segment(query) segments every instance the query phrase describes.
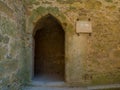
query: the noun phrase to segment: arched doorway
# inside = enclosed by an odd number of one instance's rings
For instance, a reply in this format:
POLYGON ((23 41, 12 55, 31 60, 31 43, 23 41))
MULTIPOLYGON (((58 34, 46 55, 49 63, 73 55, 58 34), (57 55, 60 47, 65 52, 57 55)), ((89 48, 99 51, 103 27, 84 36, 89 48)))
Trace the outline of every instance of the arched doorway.
POLYGON ((54 17, 51 15, 49 14, 45 16, 38 21, 37 24, 35 28, 34 39, 35 43, 34 52, 34 77, 36 80, 43 81, 62 81, 64 80, 65 66, 65 35, 64 31, 61 25, 58 20, 54 17))

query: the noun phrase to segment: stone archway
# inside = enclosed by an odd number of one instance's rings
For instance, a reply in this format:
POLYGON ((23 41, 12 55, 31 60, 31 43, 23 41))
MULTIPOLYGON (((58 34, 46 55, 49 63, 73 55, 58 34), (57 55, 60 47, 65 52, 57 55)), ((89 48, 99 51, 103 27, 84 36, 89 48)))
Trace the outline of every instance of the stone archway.
MULTIPOLYGON (((65 66, 64 71, 64 82, 67 83, 76 82, 80 80, 81 78, 81 72, 77 72, 76 71, 76 65, 78 70, 79 68, 79 71, 81 71, 81 65, 78 65, 80 64, 75 62, 80 62, 80 58, 77 58, 81 52, 80 48, 82 48, 81 45, 81 40, 83 41, 85 40, 82 40, 81 36, 77 36, 74 29, 75 29, 72 23, 70 22, 68 17, 66 17, 66 15, 61 12, 55 13, 51 11, 50 13, 46 8, 46 12, 42 13, 42 15, 39 11, 38 14, 36 14, 32 13, 28 18, 26 21, 27 23, 26 28, 26 32, 28 36, 30 39, 29 43, 30 47, 29 49, 28 47, 27 53, 28 59, 27 57, 28 62, 25 64, 27 65, 26 68, 28 66, 27 70, 29 73, 28 72, 29 77, 27 79, 30 81, 34 82, 33 77, 34 79, 34 41, 33 39, 37 31, 42 29, 44 24, 40 23, 46 19, 42 19, 45 17, 49 15, 53 17, 55 21, 56 20, 58 24, 59 25, 60 25, 64 31, 65 36, 63 37, 65 37, 64 42, 65 46, 64 51, 65 55, 64 62, 65 60, 64 65, 65 63, 64 68, 65 66), (57 16, 57 20, 56 18, 57 16)), ((33 10, 35 11, 38 9, 33 10)))
POLYGON ((34 39, 35 43, 34 56, 34 75, 35 79, 43 81, 64 81, 65 71, 65 34, 63 29, 60 23, 55 17, 50 14, 47 15, 43 17, 38 21, 34 30, 34 39))

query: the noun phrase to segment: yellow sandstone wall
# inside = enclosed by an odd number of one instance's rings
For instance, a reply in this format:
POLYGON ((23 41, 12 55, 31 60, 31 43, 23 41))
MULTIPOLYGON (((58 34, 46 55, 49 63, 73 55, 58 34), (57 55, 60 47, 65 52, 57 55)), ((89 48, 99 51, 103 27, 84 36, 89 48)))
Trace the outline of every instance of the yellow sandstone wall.
POLYGON ((16 0, 1 0, 0 3, 0 90, 19 90, 19 86, 30 83, 31 78, 31 74, 32 56, 33 51, 32 50, 32 38, 33 30, 37 21, 43 16, 47 15, 48 13, 52 15, 60 21, 66 33, 66 50, 65 48, 66 56, 65 60, 66 64, 66 82, 72 85, 76 84, 80 86, 85 85, 96 85, 109 84, 120 83, 120 34, 119 36, 120 28, 120 0, 22 0, 24 1, 16 0), (76 20, 86 21, 91 21, 93 31, 91 35, 87 34, 82 34, 78 36, 75 31, 75 26, 76 20))
MULTIPOLYGON (((56 17, 61 22, 63 27, 67 27, 66 34, 67 39, 66 44, 67 42, 67 49, 68 49, 66 57, 66 68, 67 66, 66 75, 66 80, 71 83, 79 83, 80 85, 84 84, 85 85, 109 84, 120 83, 120 77, 119 79, 120 73, 119 74, 120 68, 120 37, 119 33, 120 29, 120 1, 118 0, 51 0, 29 0, 31 1, 26 1, 26 8, 27 24, 28 26, 33 25, 32 27, 35 27, 34 26, 39 19, 49 13, 56 17), (91 21, 93 31, 91 36, 87 35, 89 34, 77 36, 75 32, 75 24, 77 20, 84 21, 91 21)), ((32 29, 30 32, 30 29, 26 29, 26 32, 31 33, 32 33, 32 29)))

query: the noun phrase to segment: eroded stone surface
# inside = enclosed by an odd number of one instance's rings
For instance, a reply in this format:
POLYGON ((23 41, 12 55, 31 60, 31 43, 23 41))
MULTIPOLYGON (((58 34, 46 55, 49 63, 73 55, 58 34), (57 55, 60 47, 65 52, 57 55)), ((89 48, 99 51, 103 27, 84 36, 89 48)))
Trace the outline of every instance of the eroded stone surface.
POLYGON ((120 30, 119 25, 120 27, 120 1, 118 0, 61 0, 26 0, 22 1, 18 0, 1 0, 0 3, 0 90, 19 90, 20 84, 30 83, 30 76, 31 70, 30 66, 32 59, 32 40, 33 30, 36 23, 41 17, 49 13, 58 19, 63 27, 66 33, 66 63, 67 70, 66 76, 67 74, 66 80, 72 85, 76 84, 83 85, 92 85, 105 84, 120 83, 120 62, 119 64, 120 56, 119 58, 120 50, 120 36, 119 34, 120 30), (76 20, 83 20, 81 21, 87 20, 92 22, 93 31, 90 37, 89 34, 83 35, 78 36, 75 32, 75 24, 76 20))

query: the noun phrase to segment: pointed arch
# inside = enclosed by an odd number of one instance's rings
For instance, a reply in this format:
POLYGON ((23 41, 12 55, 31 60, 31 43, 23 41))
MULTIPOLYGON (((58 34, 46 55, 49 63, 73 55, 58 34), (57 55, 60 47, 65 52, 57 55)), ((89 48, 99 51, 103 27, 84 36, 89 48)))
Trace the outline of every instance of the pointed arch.
MULTIPOLYGON (((45 10, 47 11, 41 13, 37 12, 37 14, 35 13, 36 9, 34 10, 33 10, 30 16, 26 19, 26 24, 27 22, 26 27, 26 34, 30 36, 30 38, 31 38, 29 42, 30 48, 28 52, 29 52, 29 58, 30 62, 28 62, 28 67, 30 68, 28 68, 30 72, 30 80, 33 79, 34 73, 33 71, 34 67, 33 69, 34 65, 34 48, 35 50, 34 45, 35 47, 34 42, 35 42, 34 39, 33 40, 35 33, 36 35, 37 27, 38 23, 41 22, 42 19, 48 16, 50 16, 55 19, 53 20, 57 20, 57 23, 59 23, 63 29, 64 30, 65 38, 64 42, 65 46, 65 81, 68 81, 69 76, 68 71, 69 73, 68 68, 69 65, 67 64, 69 63, 68 60, 67 60, 70 53, 68 52, 70 51, 68 43, 71 41, 71 35, 75 34, 74 33, 74 27, 70 21, 69 20, 67 16, 63 13, 59 11, 55 13, 52 11, 49 12, 46 8, 45 10)), ((38 9, 37 11, 39 11, 38 9)))
POLYGON ((45 23, 46 23, 46 20, 50 19, 54 21, 55 23, 56 21, 57 26, 58 24, 60 28, 65 32, 61 23, 57 18, 52 15, 52 14, 49 13, 39 19, 36 23, 33 31, 33 37, 35 35, 37 30, 43 28, 45 23))
POLYGON ((34 56, 34 77, 36 77, 36 76, 43 80, 43 77, 45 77, 44 79, 46 82, 46 77, 49 80, 57 80, 59 81, 64 80, 65 68, 65 33, 63 27, 62 27, 60 22, 53 16, 50 14, 48 14, 39 19, 35 26, 33 34, 34 39, 35 43, 34 56))

